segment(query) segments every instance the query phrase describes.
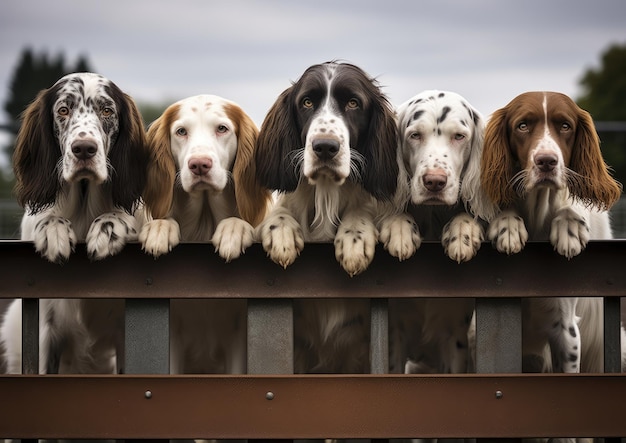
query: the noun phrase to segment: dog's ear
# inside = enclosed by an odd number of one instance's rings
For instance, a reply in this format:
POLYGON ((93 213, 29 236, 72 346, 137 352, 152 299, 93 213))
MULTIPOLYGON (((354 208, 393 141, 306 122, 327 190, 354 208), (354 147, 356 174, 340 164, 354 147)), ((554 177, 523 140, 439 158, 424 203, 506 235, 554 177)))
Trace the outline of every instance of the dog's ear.
POLYGON ((298 184, 300 175, 299 166, 295 162, 292 152, 301 147, 301 137, 297 127, 296 112, 293 97, 293 86, 283 92, 271 107, 261 126, 254 154, 257 176, 261 185, 269 189, 287 192, 291 192, 295 190, 298 184))
POLYGON ((130 213, 134 212, 141 199, 146 182, 147 172, 147 167, 149 156, 143 120, 134 100, 128 95, 124 93, 114 84, 110 83, 107 87, 109 94, 115 102, 118 110, 119 126, 118 135, 108 155, 110 163, 112 187, 111 191, 114 204, 130 213))
POLYGON ((237 150, 233 170, 236 203, 240 217, 254 226, 258 225, 264 218, 271 200, 271 194, 268 189, 261 186, 257 177, 254 153, 258 136, 258 130, 254 122, 239 106, 232 104, 227 104, 225 109, 228 118, 236 124, 237 150))
POLYGON ((501 208, 507 207, 513 203, 516 197, 515 192, 511 185, 511 181, 514 174, 514 161, 509 144, 507 109, 506 107, 493 112, 486 126, 482 157, 481 156, 480 177, 480 181, 483 189, 489 199, 496 205, 501 208))
POLYGON ((176 164, 171 149, 170 128, 179 111, 180 105, 174 104, 167 108, 161 116, 150 125, 147 134, 147 140, 150 157, 147 170, 147 182, 143 194, 143 198, 149 214, 156 219, 162 219, 169 215, 173 202, 173 195, 176 176, 176 164))
POLYGON ((19 204, 27 208, 32 213, 36 213, 54 204, 61 187, 58 166, 61 155, 61 149, 54 131, 53 106, 59 90, 66 81, 61 81, 51 88, 40 91, 32 103, 26 108, 21 117, 21 125, 17 136, 13 158, 13 169, 16 181, 14 190, 19 204))
POLYGON ((460 192, 461 199, 469 212, 476 216, 488 221, 492 219, 497 213, 497 207, 487 196, 481 184, 481 161, 483 153, 485 127, 485 123, 484 119, 478 111, 466 104, 471 120, 473 126, 472 137, 470 141, 470 153, 462 175, 461 189, 460 192))
POLYGON ((579 175, 581 179, 568 180, 568 186, 571 193, 585 203, 602 210, 609 210, 620 197, 622 190, 622 185, 613 179, 603 158, 600 146, 600 141, 590 113, 578 107, 578 118, 575 141, 569 167, 579 175))
POLYGON ((378 200, 391 200, 396 192, 398 181, 399 168, 397 159, 398 133, 394 112, 386 98, 379 94, 373 104, 373 108, 367 132, 359 151, 365 156, 365 166, 361 171, 361 177, 364 188, 378 200))

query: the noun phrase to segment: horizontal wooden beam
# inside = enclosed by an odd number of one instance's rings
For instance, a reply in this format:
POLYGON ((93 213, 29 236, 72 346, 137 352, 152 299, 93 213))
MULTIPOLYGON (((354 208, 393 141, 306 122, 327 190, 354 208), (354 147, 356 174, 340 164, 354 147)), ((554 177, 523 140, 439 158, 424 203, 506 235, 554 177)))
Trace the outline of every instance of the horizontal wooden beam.
POLYGON ((10 438, 272 438, 332 438, 483 437, 488 438, 626 436, 623 402, 626 397, 626 375, 522 375, 472 375, 463 377, 450 375, 391 375, 239 376, 0 376, 0 436, 10 438))
POLYGON ((611 296, 626 295, 626 273, 623 265, 626 258, 626 240, 592 241, 582 254, 570 260, 558 255, 549 243, 530 243, 522 253, 510 256, 498 253, 487 243, 483 244, 477 256, 468 263, 458 264, 444 255, 441 245, 434 242, 424 243, 413 258, 400 262, 379 246, 373 264, 362 274, 351 278, 341 268, 334 256, 334 247, 330 244, 308 244, 293 265, 285 269, 272 262, 258 244, 253 245, 242 257, 230 263, 224 263, 209 244, 183 244, 156 260, 143 252, 138 244, 129 244, 120 255, 93 263, 87 258, 84 245, 79 245, 67 263, 60 265, 49 263, 37 255, 30 243, 8 241, 0 242, 0 267, 3 271, 0 298, 70 298, 93 297, 109 298, 234 297, 254 298, 343 297, 381 298, 394 297, 494 297, 611 296))

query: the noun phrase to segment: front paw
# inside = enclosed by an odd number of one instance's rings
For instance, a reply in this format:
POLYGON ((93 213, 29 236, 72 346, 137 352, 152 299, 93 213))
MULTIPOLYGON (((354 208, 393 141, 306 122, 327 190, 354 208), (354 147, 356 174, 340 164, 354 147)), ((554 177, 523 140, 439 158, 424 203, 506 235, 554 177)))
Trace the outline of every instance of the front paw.
POLYGON ((77 240, 75 233, 69 220, 65 218, 54 216, 48 216, 39 221, 35 226, 34 241, 35 249, 41 256, 54 263, 62 263, 68 260, 70 255, 74 251, 77 240))
POLYGON ((524 247, 528 239, 528 233, 523 220, 520 216, 512 212, 507 211, 496 217, 490 224, 488 230, 488 238, 492 244, 498 251, 509 255, 519 253, 524 247))
POLYGON ((393 256, 398 258, 401 261, 409 258, 414 255, 421 244, 421 238, 418 227, 411 215, 405 213, 396 215, 386 219, 381 223, 380 240, 384 245, 385 249, 393 256))
POLYGON ((157 219, 149 221, 143 226, 139 236, 139 240, 142 245, 143 250, 156 258, 171 251, 174 247, 178 245, 180 241, 180 231, 179 224, 171 217, 166 219, 157 219))
POLYGON ((106 257, 114 255, 120 252, 127 242, 137 238, 137 230, 135 226, 135 219, 131 216, 121 213, 114 212, 104 214, 96 218, 92 223, 86 237, 87 250, 89 257, 93 260, 100 260, 106 257))
POLYGON ((481 226, 469 214, 462 214, 456 216, 444 227, 442 237, 442 245, 447 256, 458 263, 469 261, 477 254, 483 239, 483 231, 481 226))
POLYGON ((378 234, 373 224, 363 221, 356 225, 346 224, 340 225, 334 240, 336 258, 339 262, 344 270, 352 277, 364 271, 372 261, 375 253, 375 247, 377 242, 378 234))
POLYGON ((216 250, 223 259, 227 262, 237 258, 244 253, 246 248, 250 246, 253 242, 254 236, 254 228, 248 222, 236 217, 231 217, 223 220, 219 223, 213 236, 211 241, 216 250))
POLYGON ((588 243, 590 236, 589 226, 585 218, 568 208, 558 211, 552 222, 550 237, 550 241, 557 253, 569 259, 581 253, 588 243))
POLYGON ((271 260, 285 268, 294 262, 304 247, 304 238, 302 230, 298 222, 291 215, 284 213, 271 215, 259 226, 260 238, 264 249, 271 260))

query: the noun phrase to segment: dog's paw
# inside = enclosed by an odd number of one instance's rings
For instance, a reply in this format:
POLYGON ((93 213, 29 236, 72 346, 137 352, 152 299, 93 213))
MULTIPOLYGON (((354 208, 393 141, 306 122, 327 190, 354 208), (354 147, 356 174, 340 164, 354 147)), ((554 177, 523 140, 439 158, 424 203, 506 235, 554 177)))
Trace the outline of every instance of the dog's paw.
POLYGON ((116 254, 120 252, 128 241, 136 240, 137 236, 137 230, 135 224, 135 219, 127 214, 119 212, 112 212, 110 213, 102 214, 93 221, 88 231, 86 238, 87 252, 89 257, 93 260, 99 260, 116 254))
POLYGON ((523 249, 528 239, 528 233, 522 217, 510 211, 505 211, 496 217, 490 224, 488 230, 488 238, 497 251, 510 255, 518 253, 523 249))
POLYGON ((414 255, 421 244, 421 238, 418 227, 411 215, 405 213, 392 216, 386 219, 381 223, 380 236, 380 240, 383 244, 385 248, 392 256, 396 257, 401 261, 409 258, 414 255))
POLYGON ((148 222, 143 226, 139 236, 139 240, 142 245, 143 250, 156 258, 171 251, 174 247, 178 245, 180 241, 180 228, 178 223, 171 217, 166 219, 155 219, 148 222))
POLYGON ((456 216, 444 226, 442 237, 442 245, 447 256, 458 263, 469 261, 477 254, 483 239, 483 232, 482 228, 474 218, 467 214, 462 214, 456 216))
POLYGON ((354 276, 364 271, 372 261, 375 253, 375 249, 378 238, 378 233, 374 225, 370 222, 366 220, 361 220, 356 223, 343 223, 339 226, 334 240, 335 252, 336 258, 343 268, 350 276, 354 276))
POLYGON ((585 248, 590 238, 590 229, 588 224, 584 217, 568 207, 557 212, 556 216, 552 222, 550 236, 550 241, 557 253, 569 259, 581 253, 585 248))
POLYGON ((271 260, 285 268, 294 262, 304 247, 304 238, 302 230, 298 222, 292 216, 285 212, 281 212, 270 215, 258 228, 262 246, 271 260))
POLYGON ((252 244, 254 239, 254 228, 246 221, 236 217, 231 217, 223 220, 219 223, 211 240, 212 243, 219 255, 227 262, 238 258, 244 253, 246 248, 252 244))
POLYGON ((70 221, 66 218, 54 216, 46 216, 37 222, 35 226, 34 243, 36 251, 49 261, 55 263, 65 263, 69 258, 70 254, 74 251, 77 240, 70 221))

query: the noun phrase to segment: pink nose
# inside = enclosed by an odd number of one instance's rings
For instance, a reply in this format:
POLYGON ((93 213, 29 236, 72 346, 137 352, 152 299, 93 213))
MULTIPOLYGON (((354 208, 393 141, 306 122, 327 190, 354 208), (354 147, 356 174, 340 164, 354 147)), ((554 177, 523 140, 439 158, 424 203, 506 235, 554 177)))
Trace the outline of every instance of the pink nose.
POLYGON ((446 186, 447 182, 447 178, 445 174, 430 173, 423 176, 423 181, 424 185, 429 191, 433 192, 437 192, 442 190, 446 186))
POLYGON ((208 157, 192 157, 188 162, 188 167, 191 172, 196 175, 206 175, 212 167, 212 160, 208 157))
POLYGON ((558 163, 558 159, 556 155, 552 154, 540 154, 535 157, 534 161, 536 166, 543 172, 549 172, 554 170, 558 163))

